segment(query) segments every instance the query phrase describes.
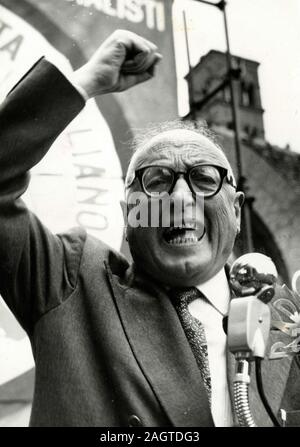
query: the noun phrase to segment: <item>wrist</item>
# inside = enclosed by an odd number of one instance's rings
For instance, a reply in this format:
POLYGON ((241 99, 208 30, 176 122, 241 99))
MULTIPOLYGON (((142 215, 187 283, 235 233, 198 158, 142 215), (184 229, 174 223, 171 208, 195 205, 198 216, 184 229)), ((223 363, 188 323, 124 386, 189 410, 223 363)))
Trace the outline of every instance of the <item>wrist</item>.
POLYGON ((94 83, 90 75, 85 68, 85 66, 84 66, 79 69, 73 72, 69 77, 70 81, 73 85, 82 95, 86 101, 89 99, 94 97, 95 95, 94 91, 95 91, 94 83))

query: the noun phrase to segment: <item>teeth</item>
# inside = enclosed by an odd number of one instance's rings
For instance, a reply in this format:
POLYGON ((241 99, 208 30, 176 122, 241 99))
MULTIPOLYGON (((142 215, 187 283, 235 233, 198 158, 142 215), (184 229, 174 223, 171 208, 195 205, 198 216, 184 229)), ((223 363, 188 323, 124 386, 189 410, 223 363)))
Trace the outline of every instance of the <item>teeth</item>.
POLYGON ((201 236, 197 230, 173 228, 174 229, 169 229, 165 234, 165 241, 172 245, 193 244, 197 243, 201 240, 203 236, 203 232, 202 232, 201 236))
POLYGON ((177 237, 169 241, 169 244, 173 245, 180 244, 185 244, 194 243, 198 242, 198 238, 194 237, 185 238, 179 237, 177 237))

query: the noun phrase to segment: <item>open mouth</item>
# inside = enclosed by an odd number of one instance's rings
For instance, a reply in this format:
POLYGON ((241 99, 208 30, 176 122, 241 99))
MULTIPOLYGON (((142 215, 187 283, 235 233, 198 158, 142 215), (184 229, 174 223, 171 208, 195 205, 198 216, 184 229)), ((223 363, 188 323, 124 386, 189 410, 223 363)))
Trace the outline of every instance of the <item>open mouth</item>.
POLYGON ((206 231, 204 227, 198 229, 193 226, 186 226, 182 227, 171 227, 166 229, 163 233, 163 238, 168 244, 173 245, 192 245, 198 243, 204 236, 206 231))

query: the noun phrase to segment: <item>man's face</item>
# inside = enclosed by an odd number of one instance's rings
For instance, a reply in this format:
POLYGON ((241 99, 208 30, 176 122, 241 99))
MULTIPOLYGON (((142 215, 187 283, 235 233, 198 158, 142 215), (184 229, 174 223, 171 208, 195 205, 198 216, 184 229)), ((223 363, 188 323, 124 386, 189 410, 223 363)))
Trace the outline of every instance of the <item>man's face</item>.
MULTIPOLYGON (((169 286, 190 286, 200 284, 214 276, 225 264, 232 251, 236 235, 240 226, 240 206, 243 199, 243 193, 237 193, 233 187, 224 180, 221 190, 214 196, 204 200, 204 212, 195 211, 197 202, 184 178, 180 176, 177 180, 172 193, 172 201, 176 206, 176 201, 183 203, 183 219, 187 224, 186 228, 176 229, 172 228, 172 210, 171 214, 171 224, 169 228, 161 227, 127 227, 127 236, 133 259, 137 267, 155 280, 169 286), (196 229, 192 229, 191 221, 197 216, 196 229)), ((210 164, 230 169, 226 157, 209 139, 195 132, 188 130, 179 129, 161 133, 152 139, 134 155, 129 168, 127 176, 133 178, 134 171, 143 167, 156 165, 169 167, 176 171, 184 171, 193 166, 200 164, 210 164)), ((136 178, 128 190, 127 198, 128 202, 133 194, 142 191, 140 182, 136 178)))

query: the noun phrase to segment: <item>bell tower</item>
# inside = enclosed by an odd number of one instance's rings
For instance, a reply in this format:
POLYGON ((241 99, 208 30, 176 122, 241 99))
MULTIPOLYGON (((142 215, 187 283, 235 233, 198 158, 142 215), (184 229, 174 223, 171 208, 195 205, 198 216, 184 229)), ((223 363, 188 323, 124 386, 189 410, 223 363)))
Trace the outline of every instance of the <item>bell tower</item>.
MULTIPOLYGON (((226 54, 216 50, 211 50, 201 58, 197 65, 193 67, 186 77, 189 87, 189 92, 192 92, 191 102, 193 106, 195 119, 205 120, 210 126, 212 124, 230 129, 234 128, 233 127, 230 99, 230 89, 228 84, 211 98, 202 105, 202 100, 206 97, 226 79, 227 71, 226 54)), ((241 74, 239 83, 236 83, 238 102, 238 111, 240 119, 240 127, 241 135, 250 139, 255 138, 264 139, 264 132, 263 115, 264 111, 262 107, 258 74, 259 63, 242 57, 232 56, 232 60, 234 69, 239 69, 241 74)))

